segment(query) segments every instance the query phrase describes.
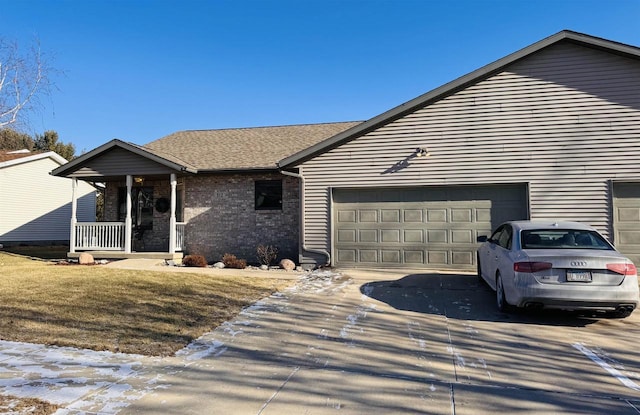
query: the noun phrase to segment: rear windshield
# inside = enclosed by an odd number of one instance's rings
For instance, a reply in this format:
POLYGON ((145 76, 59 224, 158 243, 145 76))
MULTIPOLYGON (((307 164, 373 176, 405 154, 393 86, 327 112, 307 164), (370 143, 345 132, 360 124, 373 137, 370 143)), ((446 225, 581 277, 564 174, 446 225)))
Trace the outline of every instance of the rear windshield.
POLYGON ((522 230, 521 235, 522 249, 574 249, 576 248, 585 249, 612 250, 613 249, 601 235, 594 231, 568 229, 570 230, 556 229, 545 229, 541 230, 522 230))

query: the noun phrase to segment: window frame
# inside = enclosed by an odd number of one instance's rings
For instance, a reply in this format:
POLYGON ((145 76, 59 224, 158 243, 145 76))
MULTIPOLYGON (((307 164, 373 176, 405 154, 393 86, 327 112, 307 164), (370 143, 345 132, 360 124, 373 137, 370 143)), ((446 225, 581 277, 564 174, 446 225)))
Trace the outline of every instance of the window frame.
POLYGON ((254 180, 254 210, 259 211, 283 211, 283 179, 269 179, 267 180, 254 180))

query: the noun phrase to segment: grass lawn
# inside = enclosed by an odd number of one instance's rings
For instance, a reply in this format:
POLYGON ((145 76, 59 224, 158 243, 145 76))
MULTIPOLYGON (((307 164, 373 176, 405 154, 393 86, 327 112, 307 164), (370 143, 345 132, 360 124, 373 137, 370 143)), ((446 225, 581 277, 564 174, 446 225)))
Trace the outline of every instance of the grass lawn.
POLYGON ((195 339, 238 314, 242 308, 291 284, 290 280, 255 277, 228 277, 200 274, 123 270, 101 266, 58 265, 0 252, 0 339, 6 340, 158 356, 171 355, 195 339))
POLYGON ((49 403, 35 398, 18 398, 10 396, 4 396, 0 395, 0 413, 22 414, 37 415, 48 415, 54 413, 58 408, 58 406, 49 403))

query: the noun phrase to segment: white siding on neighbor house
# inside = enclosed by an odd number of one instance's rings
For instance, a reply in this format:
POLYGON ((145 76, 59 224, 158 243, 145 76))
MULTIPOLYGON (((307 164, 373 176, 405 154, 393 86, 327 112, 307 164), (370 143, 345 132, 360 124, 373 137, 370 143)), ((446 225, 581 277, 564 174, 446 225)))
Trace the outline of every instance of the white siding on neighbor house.
POLYGON ((329 187, 419 186, 470 184, 527 183, 530 187, 530 215, 532 219, 561 219, 588 222, 607 235, 611 235, 611 200, 609 180, 640 179, 640 62, 569 43, 558 43, 511 65, 501 72, 303 163, 300 168, 306 179, 306 243, 308 248, 330 249, 330 214, 329 187), (432 156, 418 158, 413 156, 416 147, 427 147, 432 156))
MULTIPOLYGON (((72 183, 70 179, 52 176, 50 172, 61 164, 48 157, 0 168, 0 243, 15 242, 58 241, 69 241, 71 208, 72 183)), ((87 183, 79 182, 77 195, 78 199, 78 221, 95 221, 95 188, 87 183)))

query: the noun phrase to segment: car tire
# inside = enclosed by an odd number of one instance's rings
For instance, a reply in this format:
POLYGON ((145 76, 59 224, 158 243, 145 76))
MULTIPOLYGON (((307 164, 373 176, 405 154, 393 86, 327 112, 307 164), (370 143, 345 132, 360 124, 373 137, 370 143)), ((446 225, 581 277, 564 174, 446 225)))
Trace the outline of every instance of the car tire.
POLYGON ((481 255, 477 254, 477 276, 480 281, 483 281, 482 273, 481 271, 480 256, 481 255))
POLYGON ((498 272, 496 279, 496 301, 497 307, 500 312, 508 312, 511 310, 511 306, 510 306, 507 301, 501 276, 498 272))

